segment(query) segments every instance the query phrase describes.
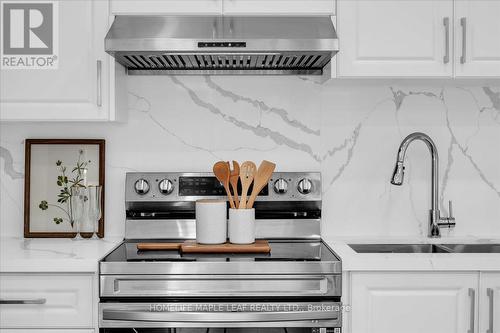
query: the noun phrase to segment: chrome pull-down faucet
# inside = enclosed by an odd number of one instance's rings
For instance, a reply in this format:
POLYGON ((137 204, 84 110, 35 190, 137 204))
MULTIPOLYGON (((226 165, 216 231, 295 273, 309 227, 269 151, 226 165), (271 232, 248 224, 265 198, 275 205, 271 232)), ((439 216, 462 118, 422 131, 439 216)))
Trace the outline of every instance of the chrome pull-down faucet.
POLYGON ((396 165, 391 180, 391 184, 401 186, 404 178, 404 161, 407 148, 414 140, 420 140, 424 142, 429 149, 431 156, 432 169, 431 190, 431 207, 429 221, 429 229, 428 236, 435 238, 441 237, 440 228, 443 227, 451 228, 455 226, 455 219, 452 215, 452 202, 449 200, 449 217, 441 217, 438 205, 439 193, 438 176, 439 160, 436 146, 432 139, 425 133, 416 132, 407 136, 402 142, 399 148, 398 152, 396 165))

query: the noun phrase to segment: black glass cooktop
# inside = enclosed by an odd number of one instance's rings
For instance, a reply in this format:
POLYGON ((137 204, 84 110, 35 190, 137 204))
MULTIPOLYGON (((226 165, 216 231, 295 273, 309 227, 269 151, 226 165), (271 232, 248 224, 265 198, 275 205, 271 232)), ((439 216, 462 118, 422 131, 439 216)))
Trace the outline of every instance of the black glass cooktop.
POLYGON ((240 261, 339 261, 329 248, 321 241, 269 241, 271 248, 271 252, 266 254, 219 253, 215 254, 184 254, 177 250, 145 251, 141 251, 137 249, 137 244, 141 242, 179 242, 179 240, 127 240, 118 247, 102 260, 102 262, 151 262, 155 261, 174 262, 201 262, 205 261, 209 262, 240 261))

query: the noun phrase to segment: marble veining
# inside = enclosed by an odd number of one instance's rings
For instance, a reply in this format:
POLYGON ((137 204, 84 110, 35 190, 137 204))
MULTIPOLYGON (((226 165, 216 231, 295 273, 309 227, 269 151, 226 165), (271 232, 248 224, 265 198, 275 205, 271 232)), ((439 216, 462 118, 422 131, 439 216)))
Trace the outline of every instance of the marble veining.
POLYGON ((4 173, 8 176, 13 179, 22 179, 25 175, 21 172, 19 172, 14 169, 14 162, 12 156, 10 152, 7 148, 0 146, 0 158, 3 159, 4 167, 4 173))
POLYGON ((295 119, 291 119, 287 110, 280 108, 272 107, 267 105, 264 101, 252 99, 244 96, 239 95, 234 93, 229 90, 223 88, 215 83, 210 77, 206 75, 205 80, 209 88, 211 88, 221 94, 221 96, 232 99, 234 102, 238 102, 242 101, 250 104, 261 112, 265 112, 277 114, 281 119, 289 125, 295 127, 300 130, 308 134, 311 134, 319 136, 320 134, 320 129, 313 129, 295 119))
POLYGON ((426 236, 430 196, 430 164, 427 149, 424 145, 413 145, 407 156, 407 178, 402 187, 390 186, 389 181, 399 143, 409 133, 419 130, 428 134, 436 141, 440 155, 440 209, 447 213, 447 200, 454 200, 457 228, 450 236, 500 236, 500 85, 459 85, 454 82, 418 84, 393 82, 389 85, 372 83, 359 85, 307 77, 243 77, 205 76, 196 77, 132 76, 126 78, 128 93, 128 122, 121 124, 89 124, 33 123, 0 123, 0 185, 1 235, 22 235, 23 161, 23 139, 30 137, 98 137, 107 139, 106 235, 123 236, 123 196, 124 176, 127 171, 207 171, 217 159, 255 160, 268 159, 276 162, 279 169, 292 171, 309 170, 322 172, 324 201, 322 233, 327 238, 331 236, 426 236))
MULTIPOLYGON (((251 131, 257 136, 269 138, 279 145, 285 145, 293 149, 304 151, 317 161, 321 161, 321 157, 314 153, 312 147, 306 144, 298 142, 286 136, 279 132, 266 127, 262 126, 260 122, 255 126, 224 113, 223 111, 214 105, 205 101, 197 95, 195 91, 187 86, 182 81, 175 77, 171 77, 172 81, 183 88, 187 91, 192 101, 197 105, 220 117, 225 121, 229 122, 242 129, 251 131)), ((296 122, 290 122, 295 126, 296 122)), ((258 100, 253 102, 258 104, 258 100)))

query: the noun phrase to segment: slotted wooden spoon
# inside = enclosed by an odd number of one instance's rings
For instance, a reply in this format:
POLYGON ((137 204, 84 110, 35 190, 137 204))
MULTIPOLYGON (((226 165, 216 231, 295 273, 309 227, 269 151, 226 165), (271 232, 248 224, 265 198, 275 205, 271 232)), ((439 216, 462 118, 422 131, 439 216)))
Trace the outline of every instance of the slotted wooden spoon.
POLYGON ((256 171, 256 164, 250 161, 246 161, 241 164, 240 170, 240 176, 242 187, 242 191, 239 208, 242 209, 247 209, 247 198, 248 190, 254 178, 256 171))
POLYGON ((261 162, 261 163, 255 175, 254 180, 252 192, 247 203, 247 208, 252 208, 257 196, 264 187, 269 181, 270 177, 271 178, 276 166, 274 163, 265 160, 261 162))
POLYGON ((238 162, 233 160, 232 162, 233 166, 233 167, 230 172, 230 182, 233 192, 233 197, 235 204, 236 208, 239 208, 239 200, 238 187, 238 183, 240 175, 240 167, 238 162))
POLYGON ((228 197, 230 206, 231 208, 235 208, 235 206, 229 187, 230 171, 229 162, 220 161, 216 163, 215 163, 213 167, 213 172, 216 177, 222 184, 223 185, 228 197))

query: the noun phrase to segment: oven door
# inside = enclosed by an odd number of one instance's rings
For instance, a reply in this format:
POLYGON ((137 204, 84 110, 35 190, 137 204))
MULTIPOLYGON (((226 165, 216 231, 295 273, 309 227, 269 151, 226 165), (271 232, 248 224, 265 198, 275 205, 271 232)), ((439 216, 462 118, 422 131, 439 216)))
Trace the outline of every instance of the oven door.
POLYGON ((99 303, 99 319, 100 333, 116 333, 120 332, 147 333, 192 333, 196 332, 209 333, 253 332, 260 331, 282 333, 335 333, 340 332, 341 322, 341 302, 336 302, 324 301, 320 302, 175 302, 165 303, 99 303))

